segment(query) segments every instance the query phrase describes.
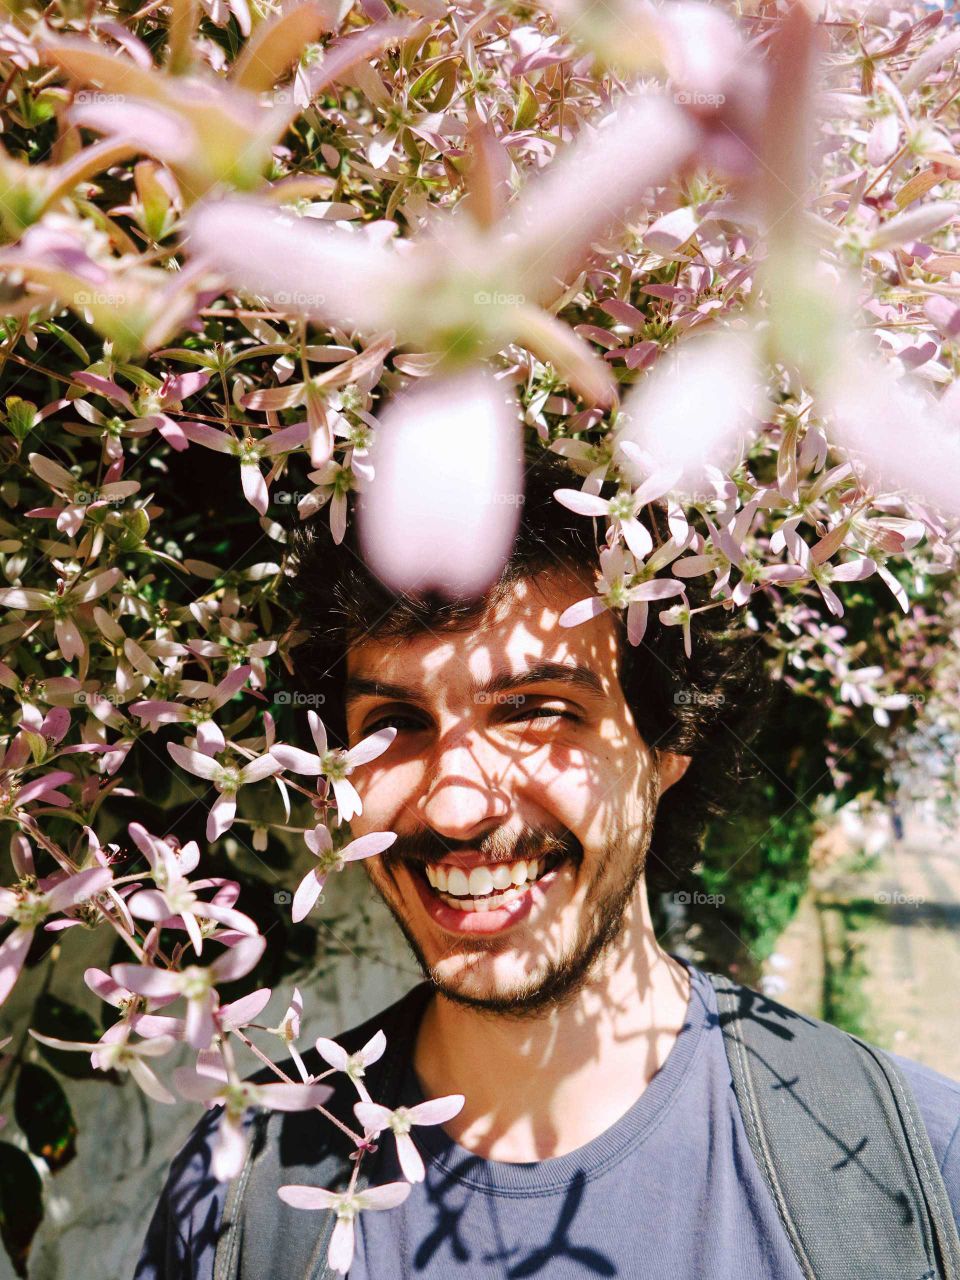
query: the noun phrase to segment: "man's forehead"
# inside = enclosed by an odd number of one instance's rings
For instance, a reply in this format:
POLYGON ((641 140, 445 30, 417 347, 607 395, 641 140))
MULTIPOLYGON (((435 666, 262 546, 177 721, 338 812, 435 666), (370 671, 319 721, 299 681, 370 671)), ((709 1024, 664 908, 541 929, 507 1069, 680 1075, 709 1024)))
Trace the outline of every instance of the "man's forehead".
POLYGON ((577 574, 552 572, 541 575, 536 582, 524 578, 510 585, 499 599, 456 630, 422 630, 404 637, 370 636, 355 643, 348 651, 348 673, 352 676, 376 677, 385 680, 401 671, 425 679, 456 679, 457 671, 474 681, 486 681, 507 670, 518 674, 543 661, 592 667, 600 677, 616 675, 617 646, 612 617, 606 613, 585 624, 570 628, 559 626, 559 617, 568 606, 592 592, 589 584, 577 574))

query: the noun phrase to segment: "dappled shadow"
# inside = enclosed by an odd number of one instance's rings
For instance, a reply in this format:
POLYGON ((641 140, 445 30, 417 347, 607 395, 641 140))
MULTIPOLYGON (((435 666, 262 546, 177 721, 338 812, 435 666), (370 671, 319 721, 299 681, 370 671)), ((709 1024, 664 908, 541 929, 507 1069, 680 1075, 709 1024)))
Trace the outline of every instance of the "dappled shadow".
MULTIPOLYGON (((586 1179, 582 1173, 577 1173, 567 1189, 556 1220, 551 1228, 543 1219, 542 1211, 527 1223, 530 1234, 540 1231, 548 1233, 543 1243, 535 1246, 504 1246, 482 1254, 479 1260, 488 1265, 494 1263, 504 1264, 503 1274, 510 1280, 515 1280, 549 1273, 546 1269, 564 1258, 575 1262, 586 1271, 597 1276, 615 1276, 618 1270, 612 1259, 601 1251, 588 1245, 577 1244, 571 1237, 583 1198, 586 1179)), ((465 1207, 450 1207, 444 1203, 445 1194, 459 1186, 459 1179, 469 1175, 471 1164, 480 1163, 475 1160, 462 1160, 434 1190, 431 1206, 436 1215, 436 1224, 421 1242, 414 1257, 416 1270, 425 1270, 444 1246, 448 1247, 454 1261, 467 1265, 474 1259, 457 1226, 465 1207)), ((594 1233, 594 1224, 588 1221, 583 1224, 586 1235, 594 1233)))
POLYGON ((835 911, 847 917, 856 916, 871 918, 880 923, 896 927, 925 927, 946 929, 951 931, 960 929, 960 903, 953 901, 912 900, 908 895, 899 895, 904 900, 898 901, 896 892, 875 895, 871 898, 860 897, 841 900, 832 899, 816 902, 819 911, 835 911))
POLYGON ((880 1103, 890 1117, 900 1109, 866 1051, 858 1048, 843 1033, 798 1013, 758 993, 740 987, 735 1009, 719 1014, 718 1023, 729 1035, 740 1025, 752 1083, 750 1092, 761 1100, 765 1090, 787 1094, 796 1109, 792 1111, 780 1102, 767 1112, 763 1130, 763 1145, 769 1150, 789 1203, 791 1186, 809 1186, 819 1175, 839 1203, 856 1202, 883 1223, 884 1203, 895 1207, 901 1226, 912 1227, 917 1216, 914 1205, 923 1202, 909 1155, 901 1151, 897 1120, 890 1129, 880 1103), (845 1172, 845 1178, 826 1179, 845 1172))

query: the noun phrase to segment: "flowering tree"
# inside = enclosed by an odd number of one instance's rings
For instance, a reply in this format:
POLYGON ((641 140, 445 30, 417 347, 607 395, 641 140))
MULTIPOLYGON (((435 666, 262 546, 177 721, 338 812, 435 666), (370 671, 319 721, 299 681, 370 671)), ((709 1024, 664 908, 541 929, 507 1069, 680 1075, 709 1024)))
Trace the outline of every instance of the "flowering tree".
MULTIPOLYGON (((884 785, 910 753, 901 731, 926 698, 936 733, 956 689, 960 404, 953 379, 959 330, 957 33, 929 6, 744 0, 737 4, 558 1, 534 6, 463 3, 191 3, 38 7, 10 3, 0 30, 4 133, 0 146, 3 410, 0 669, 5 701, 0 817, 10 828, 0 942, 0 995, 5 1001, 25 969, 44 969, 29 1024, 13 1029, 0 1090, 13 1086, 27 1145, 55 1171, 72 1155, 72 1120, 56 1078, 26 1052, 67 1073, 128 1073, 148 1097, 224 1106, 214 1173, 229 1179, 243 1163, 245 1108, 323 1109, 330 1090, 298 1056, 299 992, 276 1029, 256 1022, 276 981, 297 968, 326 875, 390 846, 394 833, 348 838, 360 801, 349 776, 390 748, 391 730, 344 750, 311 707, 312 753, 283 740, 302 732, 285 681, 299 636, 283 594, 290 521, 325 518, 342 541, 355 492, 365 493, 361 541, 376 572, 396 587, 476 594, 498 574, 515 531, 522 440, 567 459, 571 478, 556 499, 606 532, 593 591, 560 619, 573 627, 605 610, 624 611, 632 644, 657 625, 681 627, 688 650, 702 610, 742 611, 769 648, 769 666, 797 703, 825 708, 831 786, 884 785), (87 968, 83 981, 104 1002, 104 1027, 48 992, 54 968, 70 971, 69 929, 100 930, 114 938, 109 969, 87 968), (244 1078, 266 1035, 299 1064, 301 1081, 252 1086, 244 1078), (206 807, 205 848, 171 833, 198 799, 206 807), (656 547, 638 515, 651 503, 666 513, 671 538, 656 547), (164 1074, 164 1059, 180 1041, 197 1050, 196 1067, 164 1074), (882 750, 861 750, 865 722, 891 730, 882 750), (305 869, 283 877, 277 852, 293 847, 305 869), (709 603, 690 604, 691 581, 707 582, 709 603), (225 1004, 218 986, 236 981, 246 992, 225 1004)), ((288 1203, 337 1212, 330 1264, 348 1270, 356 1213, 398 1205, 422 1170, 410 1126, 449 1120, 463 1099, 436 1099, 403 1116, 366 1095, 360 1064, 321 1038, 320 1055, 358 1084, 356 1171, 379 1131, 394 1132, 407 1182, 338 1196, 285 1186, 288 1203)), ((0 1177, 24 1198, 0 1226, 20 1275, 40 1212, 36 1169, 18 1145, 0 1142, 0 1177)))

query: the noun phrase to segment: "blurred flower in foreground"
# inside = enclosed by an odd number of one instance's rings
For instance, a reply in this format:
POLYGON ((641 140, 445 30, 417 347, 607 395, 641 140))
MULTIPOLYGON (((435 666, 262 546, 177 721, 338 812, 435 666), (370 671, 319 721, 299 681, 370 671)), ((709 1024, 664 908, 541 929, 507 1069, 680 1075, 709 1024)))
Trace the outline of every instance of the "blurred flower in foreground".
POLYGON ((616 419, 618 445, 632 464, 646 475, 666 471, 677 473, 672 488, 684 494, 693 494, 708 488, 709 467, 726 473, 735 466, 756 434, 762 401, 758 393, 760 374, 753 333, 725 330, 704 338, 695 338, 670 350, 624 398, 616 419))
POLYGON ((372 455, 374 479, 364 487, 357 513, 362 552, 375 573, 393 589, 421 593, 436 590, 450 597, 479 595, 498 575, 513 543, 522 499, 522 447, 519 418, 500 386, 488 372, 477 371, 419 386, 397 397, 384 411, 372 455))
POLYGON ((908 492, 937 507, 944 515, 960 515, 960 405, 953 385, 938 401, 915 377, 897 377, 887 364, 851 342, 829 377, 824 379, 824 407, 830 414, 829 435, 847 449, 863 475, 864 483, 908 492))
POLYGON ((544 308, 558 296, 599 238, 621 227, 651 186, 663 180, 690 154, 698 133, 679 107, 660 96, 629 97, 595 126, 588 128, 505 209, 489 164, 475 163, 467 209, 435 215, 428 234, 390 245, 397 226, 380 222, 358 229, 300 217, 251 198, 234 198, 197 206, 187 218, 186 249, 234 288, 271 299, 276 306, 329 324, 380 333, 392 329, 400 342, 439 352, 450 367, 497 352, 514 340, 526 345, 593 403, 611 403, 616 393, 611 373, 589 345, 544 308))

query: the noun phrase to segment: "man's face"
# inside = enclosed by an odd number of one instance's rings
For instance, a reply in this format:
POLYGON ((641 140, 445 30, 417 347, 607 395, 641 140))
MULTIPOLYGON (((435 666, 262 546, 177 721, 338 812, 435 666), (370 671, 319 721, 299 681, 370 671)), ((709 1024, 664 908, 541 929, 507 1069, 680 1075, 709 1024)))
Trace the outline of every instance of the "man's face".
POLYGON ((390 724, 399 730, 388 752, 353 775, 364 812, 350 825, 353 836, 388 829, 399 837, 387 853, 364 861, 368 875, 392 912, 425 973, 445 995, 460 1003, 516 1016, 563 1003, 584 986, 634 910, 660 789, 668 785, 679 757, 656 756, 640 737, 621 690, 614 622, 609 612, 570 630, 556 625, 563 609, 590 592, 581 579, 559 571, 517 583, 495 609, 462 630, 396 639, 367 638, 352 647, 347 657, 347 726, 350 745, 390 724))

